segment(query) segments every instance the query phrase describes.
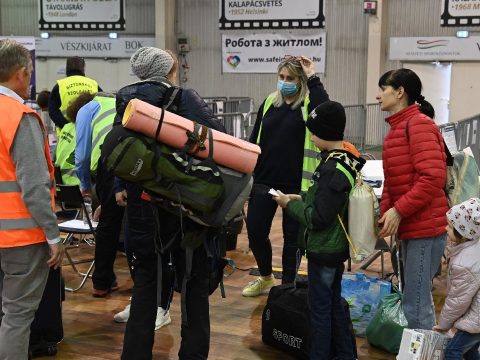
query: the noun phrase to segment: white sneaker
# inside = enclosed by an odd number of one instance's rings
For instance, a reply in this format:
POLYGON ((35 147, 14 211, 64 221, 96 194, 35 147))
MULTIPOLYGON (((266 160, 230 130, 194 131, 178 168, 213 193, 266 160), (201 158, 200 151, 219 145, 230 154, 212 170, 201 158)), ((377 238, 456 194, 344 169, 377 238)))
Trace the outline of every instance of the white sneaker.
POLYGON ((171 323, 171 320, 170 315, 168 309, 166 312, 163 308, 159 307, 158 307, 157 311, 157 315, 155 323, 155 330, 157 330, 164 326, 165 326, 171 323))
POLYGON ((123 310, 114 315, 114 321, 118 323, 125 323, 128 321, 130 313, 130 304, 128 304, 123 310))

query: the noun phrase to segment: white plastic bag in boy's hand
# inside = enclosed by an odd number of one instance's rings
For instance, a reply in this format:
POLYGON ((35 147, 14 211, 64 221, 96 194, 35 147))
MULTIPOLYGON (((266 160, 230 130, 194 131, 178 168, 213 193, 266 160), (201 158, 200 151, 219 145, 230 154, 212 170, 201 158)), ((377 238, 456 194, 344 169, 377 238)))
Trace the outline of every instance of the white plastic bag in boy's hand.
POLYGON ((355 185, 349 197, 348 223, 350 238, 355 248, 355 252, 350 245, 350 255, 353 262, 358 263, 362 261, 374 252, 377 238, 378 212, 378 201, 373 190, 368 184, 358 181, 355 185))
POLYGON ((278 192, 274 189, 272 188, 267 192, 270 194, 274 196, 279 196, 278 192))

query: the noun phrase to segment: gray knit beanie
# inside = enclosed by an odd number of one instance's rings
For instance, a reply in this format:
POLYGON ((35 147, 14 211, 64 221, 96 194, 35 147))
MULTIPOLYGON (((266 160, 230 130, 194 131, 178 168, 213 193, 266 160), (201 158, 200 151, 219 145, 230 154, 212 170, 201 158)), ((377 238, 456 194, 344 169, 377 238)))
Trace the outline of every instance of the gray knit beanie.
POLYGON ((130 62, 133 73, 142 80, 148 79, 154 77, 166 77, 174 63, 173 58, 165 51, 161 49, 153 47, 142 47, 135 52, 131 57, 130 62))

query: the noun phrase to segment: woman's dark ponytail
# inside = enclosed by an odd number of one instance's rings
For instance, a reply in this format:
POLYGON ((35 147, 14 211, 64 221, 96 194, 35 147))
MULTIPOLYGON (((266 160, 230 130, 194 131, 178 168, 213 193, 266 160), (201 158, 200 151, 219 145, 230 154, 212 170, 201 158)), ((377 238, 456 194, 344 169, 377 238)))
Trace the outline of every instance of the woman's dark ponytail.
POLYGON ((432 105, 427 101, 426 101, 424 96, 423 95, 419 95, 416 100, 416 101, 420 106, 420 111, 424 114, 428 116, 433 119, 434 119, 435 115, 435 111, 432 105))
POLYGON ((395 70, 391 70, 382 75, 378 82, 379 87, 386 86, 391 86, 396 89, 403 87, 408 99, 408 105, 413 105, 416 101, 420 106, 420 111, 433 119, 435 114, 434 108, 425 98, 421 93, 422 89, 422 84, 420 79, 416 73, 409 69, 405 68, 395 70))

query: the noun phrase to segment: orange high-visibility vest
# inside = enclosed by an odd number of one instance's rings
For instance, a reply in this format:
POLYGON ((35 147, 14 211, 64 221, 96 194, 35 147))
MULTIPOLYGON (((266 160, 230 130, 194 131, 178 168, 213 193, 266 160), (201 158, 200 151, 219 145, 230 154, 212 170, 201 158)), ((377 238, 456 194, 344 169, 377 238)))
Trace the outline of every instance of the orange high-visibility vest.
MULTIPOLYGON (((44 134, 46 134, 43 123, 37 113, 28 107, 16 100, 8 96, 0 95, 0 112, 2 120, 0 126, 0 241, 0 248, 4 248, 24 246, 39 243, 46 241, 46 236, 43 230, 34 219, 23 201, 21 195, 21 190, 16 180, 16 169, 10 154, 12 145, 19 125, 23 115, 27 113, 35 116, 38 120, 42 128, 44 134)), ((52 208, 54 208, 54 197, 55 193, 54 174, 54 169, 51 161, 48 141, 45 136, 45 156, 47 161, 51 187, 50 189, 52 200, 52 208)), ((35 178, 35 173, 30 175, 35 178)))

